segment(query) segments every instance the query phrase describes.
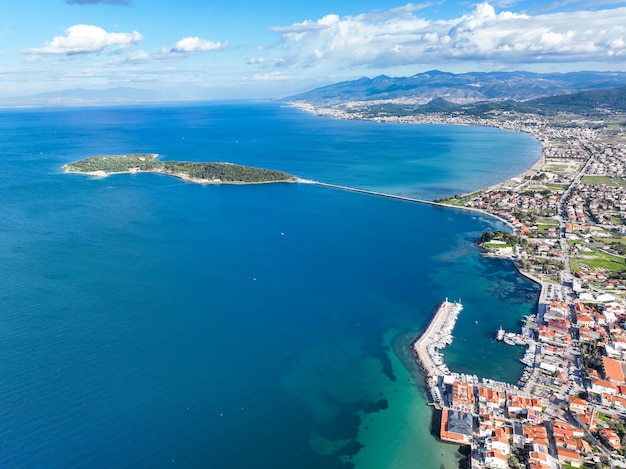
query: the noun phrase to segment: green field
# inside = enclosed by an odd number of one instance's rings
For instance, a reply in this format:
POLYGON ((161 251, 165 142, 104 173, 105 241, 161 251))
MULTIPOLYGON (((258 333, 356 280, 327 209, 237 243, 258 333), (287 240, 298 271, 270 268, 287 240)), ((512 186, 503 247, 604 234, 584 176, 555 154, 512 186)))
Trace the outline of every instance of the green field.
POLYGON ((545 186, 548 190, 555 191, 564 190, 566 186, 565 184, 551 183, 547 184, 545 186))
POLYGON ((573 173, 578 171, 582 166, 582 164, 578 162, 569 162, 565 163, 554 162, 550 162, 544 166, 543 170, 548 172, 563 173, 573 173))
POLYGON ((559 224, 558 220, 552 219, 554 218, 544 217, 538 217, 537 222, 538 224, 542 225, 546 225, 554 227, 558 226, 559 224))
POLYGON ((564 172, 566 171, 568 167, 567 165, 557 164, 549 164, 544 167, 545 171, 554 172, 564 172))
POLYGON ((616 187, 626 187, 626 180, 617 177, 607 176, 584 176, 581 181, 581 183, 593 185, 602 185, 616 187))
POLYGON ((608 273, 615 272, 621 272, 626 271, 626 259, 603 252, 590 246, 591 252, 578 254, 570 258, 571 271, 586 270, 581 267, 584 266, 591 270, 601 269, 608 273))
POLYGON ((485 243, 483 246, 486 248, 496 249, 513 248, 513 246, 509 244, 502 242, 488 242, 490 243, 485 243))

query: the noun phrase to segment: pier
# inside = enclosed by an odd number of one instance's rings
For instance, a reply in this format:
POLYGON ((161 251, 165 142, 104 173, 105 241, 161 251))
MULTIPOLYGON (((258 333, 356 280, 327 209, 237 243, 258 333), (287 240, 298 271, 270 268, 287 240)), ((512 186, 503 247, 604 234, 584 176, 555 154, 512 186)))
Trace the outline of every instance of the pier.
POLYGON ((452 331, 462 307, 461 302, 449 302, 447 298, 438 308, 427 327, 417 340, 412 345, 413 350, 427 378, 431 378, 450 373, 443 361, 438 351, 452 342, 452 331))

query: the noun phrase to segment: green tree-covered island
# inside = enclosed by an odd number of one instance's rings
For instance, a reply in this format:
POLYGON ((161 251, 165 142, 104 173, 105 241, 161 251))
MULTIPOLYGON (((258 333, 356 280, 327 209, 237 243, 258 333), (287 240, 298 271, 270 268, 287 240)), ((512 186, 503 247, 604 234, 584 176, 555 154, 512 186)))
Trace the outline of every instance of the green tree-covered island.
POLYGON ((126 155, 95 156, 73 162, 63 166, 64 172, 87 174, 101 176, 112 174, 146 172, 160 173, 180 178, 186 181, 202 184, 246 184, 280 182, 296 182, 297 178, 284 172, 239 165, 228 163, 163 161, 157 160, 157 154, 124 154, 126 155))

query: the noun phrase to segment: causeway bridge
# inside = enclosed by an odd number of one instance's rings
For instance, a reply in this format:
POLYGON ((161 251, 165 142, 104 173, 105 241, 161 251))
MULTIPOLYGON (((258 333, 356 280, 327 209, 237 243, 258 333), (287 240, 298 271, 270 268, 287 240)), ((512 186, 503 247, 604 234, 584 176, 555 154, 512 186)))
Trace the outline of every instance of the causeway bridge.
POLYGON ((450 206, 433 202, 431 201, 415 198, 404 196, 385 193, 376 191, 345 186, 321 182, 311 180, 299 179, 298 182, 336 189, 346 191, 361 193, 370 195, 402 200, 411 202, 420 203, 450 207, 450 206))
POLYGON ((297 183, 309 184, 336 189, 346 191, 360 193, 370 195, 411 202, 424 204, 441 207, 445 207, 447 209, 454 209, 471 212, 490 217, 504 223, 512 229, 515 229, 515 226, 511 224, 511 222, 497 215, 484 210, 471 207, 469 207, 445 204, 428 200, 405 196, 386 193, 371 190, 339 185, 304 179, 297 179, 297 183))

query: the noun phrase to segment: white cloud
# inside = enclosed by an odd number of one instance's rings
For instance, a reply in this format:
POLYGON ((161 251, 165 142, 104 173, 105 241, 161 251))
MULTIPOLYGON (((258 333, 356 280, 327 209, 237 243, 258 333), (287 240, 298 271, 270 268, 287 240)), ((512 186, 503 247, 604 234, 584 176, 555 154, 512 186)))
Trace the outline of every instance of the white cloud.
POLYGON ((202 39, 198 37, 185 37, 177 42, 175 45, 170 48, 163 49, 162 53, 185 54, 190 54, 200 52, 220 50, 228 47, 228 43, 219 41, 215 42, 202 39))
POLYGON ((418 4, 409 3, 403 6, 389 10, 391 12, 410 12, 422 10, 432 6, 438 3, 444 3, 440 0, 437 2, 430 2, 418 4))
POLYGON ((127 63, 145 63, 150 62, 153 60, 151 56, 148 52, 142 50, 139 50, 128 53, 124 58, 123 61, 127 63))
POLYGON ((127 5, 131 5, 130 0, 66 0, 66 3, 71 4, 81 4, 79 5, 97 4, 101 3, 104 4, 127 5))
POLYGON ((137 43, 142 39, 142 35, 136 31, 129 33, 110 33, 97 26, 83 24, 79 24, 67 28, 64 35, 55 37, 41 48, 34 48, 27 51, 28 53, 36 55, 50 54, 63 55, 69 55, 95 53, 101 52, 107 49, 125 48, 137 43))
POLYGON ((265 58, 263 57, 250 57, 246 59, 246 64, 250 65, 261 64, 265 62, 265 58))
POLYGON ((444 64, 464 62, 490 61, 499 65, 510 64, 524 65, 550 62, 557 63, 596 62, 615 63, 617 68, 624 68, 618 60, 626 55, 626 28, 624 22, 626 7, 601 10, 555 13, 536 15, 506 11, 499 12, 489 3, 480 3, 468 14, 449 20, 433 21, 420 18, 415 12, 420 10, 415 5, 353 16, 328 15, 316 21, 307 21, 288 26, 271 28, 281 35, 282 45, 280 52, 283 66, 313 66, 322 65, 338 67, 355 66, 376 67, 380 68, 415 64, 444 64))
POLYGON ((134 51, 127 54, 118 61, 118 63, 127 64, 144 64, 183 58, 202 52, 222 50, 228 48, 228 42, 215 42, 206 40, 196 37, 186 37, 176 42, 172 47, 165 47, 158 51, 149 52, 140 50, 134 51))
POLYGON ((322 24, 313 22, 308 20, 303 22, 294 24, 289 26, 278 26, 270 27, 269 30, 283 35, 305 33, 327 28, 322 24))
POLYGON ((253 81, 283 81, 291 78, 279 72, 274 71, 274 72, 263 74, 255 74, 247 78, 253 81))

